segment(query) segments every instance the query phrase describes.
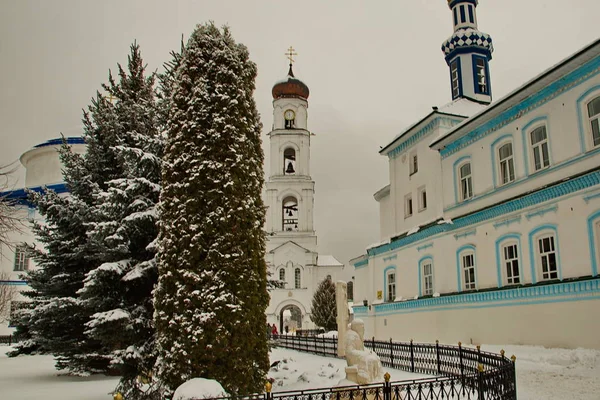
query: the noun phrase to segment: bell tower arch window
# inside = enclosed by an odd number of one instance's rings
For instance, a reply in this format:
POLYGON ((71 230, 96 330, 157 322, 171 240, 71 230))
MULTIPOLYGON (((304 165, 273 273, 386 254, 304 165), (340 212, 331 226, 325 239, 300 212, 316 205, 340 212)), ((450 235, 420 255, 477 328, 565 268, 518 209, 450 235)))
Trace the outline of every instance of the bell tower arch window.
POLYGON ((285 129, 294 129, 295 127, 295 113, 293 110, 289 109, 284 112, 284 114, 285 126, 284 124, 285 129))
POLYGON ((286 232, 297 231, 299 230, 298 225, 298 203, 296 198, 291 196, 285 198, 282 203, 282 230, 286 232))
POLYGON ((296 153, 295 149, 291 148, 286 148, 284 151, 283 156, 284 160, 284 166, 283 164, 284 172, 283 170, 284 175, 295 175, 296 171, 296 153))

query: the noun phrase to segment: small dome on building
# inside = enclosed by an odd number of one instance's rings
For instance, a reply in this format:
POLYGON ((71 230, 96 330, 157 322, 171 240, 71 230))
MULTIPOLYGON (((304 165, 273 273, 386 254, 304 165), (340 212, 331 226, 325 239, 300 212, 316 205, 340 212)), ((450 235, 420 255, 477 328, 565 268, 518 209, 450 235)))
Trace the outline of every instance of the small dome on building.
POLYGON ((296 98, 308 99, 310 93, 308 86, 299 79, 295 78, 292 69, 291 64, 288 74, 284 79, 279 81, 273 86, 272 91, 273 99, 287 98, 291 97, 296 98))
POLYGON ((492 59, 491 55, 493 51, 493 45, 491 36, 476 29, 468 28, 466 29, 459 29, 453 33, 454 34, 442 44, 442 50, 447 59, 451 57, 462 48, 466 48, 470 49, 475 48, 479 48, 489 56, 489 60, 492 59))

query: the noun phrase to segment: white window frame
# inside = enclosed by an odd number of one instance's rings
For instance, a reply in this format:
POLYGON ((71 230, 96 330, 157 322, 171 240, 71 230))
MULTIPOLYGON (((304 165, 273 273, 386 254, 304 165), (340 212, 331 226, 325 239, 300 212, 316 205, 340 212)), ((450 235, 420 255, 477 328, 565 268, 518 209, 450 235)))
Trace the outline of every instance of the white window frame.
POLYGON ((295 268, 294 283, 294 288, 297 289, 301 289, 301 272, 300 268, 295 268))
POLYGON ((422 262, 422 295, 433 295, 433 261, 428 258, 422 262), (429 267, 429 271, 426 270, 426 267, 429 267))
POLYGON ((522 284, 521 269, 520 251, 518 242, 514 241, 508 241, 503 243, 501 247, 502 269, 503 267, 504 283, 508 285, 522 284), (513 254, 511 254, 510 248, 512 248, 513 254), (514 272, 516 266, 516 275, 514 272))
POLYGON ((405 214, 404 212, 405 219, 410 217, 413 215, 414 211, 414 204, 412 198, 412 193, 410 193, 405 196, 404 202, 405 208, 405 214))
POLYGON ((468 161, 461 164, 457 167, 458 182, 459 200, 463 201, 471 199, 473 196, 473 177, 472 162, 468 161), (466 166, 467 164, 470 170, 468 175, 463 176, 462 172, 462 168, 466 166), (467 190, 467 195, 465 195, 465 185, 467 190))
POLYGON ((529 130, 527 134, 530 146, 530 165, 533 171, 536 172, 544 169, 550 167, 550 151, 547 126, 544 124, 538 125, 529 130), (545 134, 545 138, 539 142, 533 143, 533 133, 537 131, 542 128, 545 134), (536 164, 536 149, 540 156, 540 165, 539 168, 536 164), (544 158, 544 147, 547 154, 547 158, 544 158))
POLYGON ((600 96, 596 96, 585 103, 585 113, 587 121, 587 129, 589 133, 588 136, 588 140, 590 144, 590 148, 592 149, 596 148, 600 146, 600 112, 594 115, 590 115, 589 105, 596 100, 600 101, 600 96), (594 121, 597 125, 598 129, 598 135, 595 139, 593 129, 594 121))
POLYGON ((427 195, 426 188, 425 186, 418 188, 418 197, 419 209, 418 207, 419 212, 423 211, 427 209, 427 195))
POLYGON ((514 146, 512 141, 506 141, 501 143, 496 146, 496 151, 498 171, 498 180, 500 186, 508 184, 514 182, 516 178, 514 155, 514 146), (510 145, 511 154, 503 158, 501 154, 501 149, 508 145, 510 145))
POLYGON ((30 259, 28 246, 25 244, 20 244, 15 247, 15 256, 14 261, 13 270, 18 272, 29 271, 29 259, 30 259))
POLYGON ((279 280, 283 282, 285 282, 286 278, 285 277, 285 270, 284 268, 280 268, 279 271, 279 280))
POLYGON ((545 281, 559 279, 560 275, 556 234, 552 232, 539 235, 535 238, 536 265, 538 272, 539 270, 540 281, 545 281), (547 243, 552 246, 547 250, 540 248, 541 245, 547 243), (554 261, 554 265, 555 269, 551 272, 550 267, 550 263, 553 257, 554 261), (548 271, 544 273, 544 267, 545 263, 548 267, 548 271), (552 239, 547 242, 543 241, 547 239, 552 239))
POLYGON ((451 71, 451 81, 452 97, 453 99, 457 98, 460 94, 460 79, 459 74, 460 70, 459 65, 459 58, 457 58, 452 61, 450 65, 451 71))
POLYGON ((354 285, 353 281, 348 281, 347 284, 347 300, 349 301, 353 301, 354 299, 354 285))
POLYGON ((418 172, 418 156, 416 152, 414 152, 410 154, 409 161, 410 162, 409 169, 409 176, 411 176, 418 172))
POLYGON ((392 302, 395 300, 396 296, 396 272, 394 268, 386 273, 387 298, 385 300, 388 302, 392 302))
POLYGON ((476 265, 475 252, 472 250, 464 250, 460 255, 461 268, 462 280, 462 286, 464 291, 476 290, 477 286, 476 271, 476 265), (467 265, 467 260, 470 258, 471 265, 467 265), (472 274, 470 273, 472 270, 472 274), (469 278, 467 281, 467 277, 469 278))

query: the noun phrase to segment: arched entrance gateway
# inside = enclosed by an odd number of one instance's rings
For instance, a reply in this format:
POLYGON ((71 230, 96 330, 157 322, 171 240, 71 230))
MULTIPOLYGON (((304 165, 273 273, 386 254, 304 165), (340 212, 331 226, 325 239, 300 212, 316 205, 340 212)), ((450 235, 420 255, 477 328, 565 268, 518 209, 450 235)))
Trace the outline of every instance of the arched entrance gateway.
POLYGON ((292 332, 298 329, 301 329, 303 324, 303 319, 306 314, 303 309, 302 304, 295 302, 290 302, 288 301, 278 307, 278 328, 280 333, 286 333, 285 328, 287 327, 289 332, 292 332))

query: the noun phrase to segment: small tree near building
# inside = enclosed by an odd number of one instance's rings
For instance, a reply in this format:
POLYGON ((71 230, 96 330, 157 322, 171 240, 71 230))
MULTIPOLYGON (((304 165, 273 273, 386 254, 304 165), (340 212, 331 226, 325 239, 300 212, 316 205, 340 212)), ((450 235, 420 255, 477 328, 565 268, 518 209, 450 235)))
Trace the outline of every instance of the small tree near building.
POLYGON ((0 323, 4 323, 10 320, 11 309, 11 305, 14 301, 17 294, 16 286, 10 284, 11 277, 9 273, 5 272, 0 272, 0 323))
POLYGON ((338 329, 336 320, 337 316, 336 297, 336 292, 335 285, 330 278, 325 278, 319 285, 313 297, 311 311, 311 319, 316 325, 324 328, 329 331, 338 329))

